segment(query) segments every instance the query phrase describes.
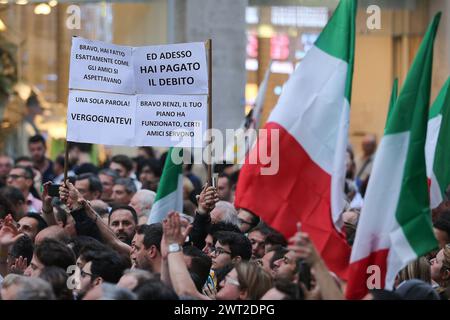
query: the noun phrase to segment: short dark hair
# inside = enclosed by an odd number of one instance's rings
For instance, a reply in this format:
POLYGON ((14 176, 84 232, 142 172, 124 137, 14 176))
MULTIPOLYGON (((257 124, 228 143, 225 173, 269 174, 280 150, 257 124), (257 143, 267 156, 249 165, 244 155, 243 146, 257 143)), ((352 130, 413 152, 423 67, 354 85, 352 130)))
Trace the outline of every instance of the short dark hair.
POLYGON ((46 266, 41 272, 38 277, 46 281, 51 285, 57 300, 73 300, 72 291, 68 288, 67 283, 68 276, 67 271, 59 267, 51 266, 46 266))
POLYGON ((244 234, 230 231, 220 231, 216 232, 214 236, 221 245, 228 245, 230 248, 232 258, 239 256, 244 260, 250 260, 252 253, 252 246, 250 241, 244 234))
POLYGON ((22 169, 24 171, 24 175, 25 175, 27 179, 34 179, 34 173, 31 167, 28 166, 16 165, 12 168, 17 169, 22 169))
POLYGON ((154 279, 152 280, 147 280, 138 285, 133 291, 138 296, 138 300, 180 300, 174 290, 160 280, 154 279))
POLYGON ((83 236, 78 236, 70 240, 69 245, 69 246, 73 251, 75 253, 76 257, 78 257, 85 251, 104 251, 108 249, 108 247, 93 237, 87 236, 81 235, 83 236))
POLYGON ((66 245, 56 240, 47 238, 43 240, 40 244, 36 246, 35 255, 44 266, 56 266, 66 270, 70 265, 74 265, 76 262, 76 258, 74 252, 66 245))
POLYGON ((83 256, 86 258, 86 262, 91 262, 91 272, 93 276, 92 279, 93 280, 97 277, 101 277, 105 282, 116 283, 119 281, 124 271, 127 267, 124 262, 120 255, 116 252, 111 250, 100 252, 97 251, 93 254, 89 254, 87 253, 83 256))
POLYGON ((37 135, 31 136, 28 140, 28 144, 41 142, 44 146, 45 148, 46 146, 46 142, 43 136, 39 134, 35 134, 37 135))
POLYGON ((227 222, 220 221, 217 223, 213 224, 209 224, 207 227, 207 234, 209 234, 213 236, 214 238, 214 234, 219 231, 232 231, 237 233, 241 233, 239 227, 234 224, 227 222))
POLYGON ((447 236, 450 240, 450 210, 449 212, 448 210, 441 213, 433 224, 434 228, 438 229, 447 233, 447 236))
POLYGON ((55 159, 55 163, 56 163, 62 167, 64 167, 65 159, 66 158, 62 155, 58 155, 55 159))
POLYGON ((206 254, 196 247, 192 246, 185 246, 183 249, 183 254, 192 258, 191 261, 191 266, 189 269, 189 271, 197 289, 201 293, 203 286, 206 282, 210 272, 212 261, 210 257, 206 254))
POLYGON ((88 143, 70 142, 69 140, 67 143, 67 147, 69 151, 75 148, 78 148, 81 152, 90 153, 92 150, 92 144, 88 143))
POLYGON ((89 190, 90 192, 94 192, 98 191, 98 192, 102 193, 103 189, 102 183, 101 182, 98 176, 92 173, 85 173, 81 174, 76 177, 76 181, 85 180, 86 178, 89 182, 89 190))
POLYGON ((15 157, 14 164, 20 163, 18 162, 25 161, 32 162, 32 159, 28 156, 20 156, 16 158, 15 157))
POLYGON ((97 174, 99 170, 98 167, 91 163, 84 163, 79 166, 74 168, 74 172, 76 175, 80 175, 90 173, 95 175, 97 174))
POLYGON ((22 236, 13 243, 9 251, 9 255, 14 259, 18 258, 21 256, 27 259, 27 265, 29 265, 32 259, 34 248, 33 242, 29 236, 25 234, 22 236))
POLYGON ((37 213, 33 212, 28 212, 26 215, 26 217, 32 218, 36 220, 37 220, 38 224, 38 232, 39 232, 44 229, 48 227, 48 225, 46 221, 42 218, 42 216, 37 213))
POLYGON ((266 244, 275 245, 287 246, 288 244, 287 240, 286 239, 283 234, 282 234, 276 230, 270 227, 268 227, 269 233, 267 234, 265 242, 266 244))
POLYGON ((137 175, 139 178, 140 174, 145 167, 149 167, 152 171, 155 176, 160 177, 162 172, 161 166, 159 161, 155 159, 142 159, 137 162, 137 175))
POLYGON ((106 168, 99 171, 98 174, 99 175, 101 174, 106 175, 113 178, 114 183, 115 181, 115 180, 119 178, 119 176, 117 172, 111 169, 107 168, 106 168))
POLYGON ((68 213, 60 206, 62 205, 57 205, 53 204, 53 206, 56 210, 56 214, 55 215, 56 219, 58 222, 62 222, 62 226, 65 227, 67 223, 67 217, 68 213))
POLYGON ((145 152, 146 155, 150 158, 155 158, 155 152, 153 148, 154 147, 148 146, 142 146, 137 148, 145 152))
POLYGON ((127 156, 122 154, 118 154, 120 155, 116 155, 111 158, 111 162, 115 162, 123 166, 128 172, 132 170, 133 168, 133 163, 130 157, 127 156))
POLYGON ((140 235, 144 235, 143 243, 145 249, 149 249, 153 244, 157 249, 160 253, 160 244, 162 239, 163 233, 162 223, 153 223, 153 224, 147 225, 146 224, 137 226, 136 231, 136 233, 140 235))
POLYGON ((111 216, 115 211, 120 210, 128 210, 132 214, 134 222, 137 224, 138 222, 138 217, 137 213, 134 208, 128 205, 116 205, 118 206, 114 206, 109 213, 108 222, 109 223, 111 216))
POLYGON ((0 194, 0 219, 1 219, 5 218, 8 214, 12 214, 12 215, 16 220, 16 216, 17 214, 14 208, 12 203, 8 200, 7 196, 6 196, 1 193, 0 194))
POLYGON ((248 233, 255 232, 253 231, 258 231, 266 237, 271 233, 271 231, 270 227, 267 226, 264 222, 260 221, 257 226, 248 231, 248 233))
POLYGON ((0 189, 0 193, 10 201, 13 205, 17 205, 21 202, 25 202, 25 198, 22 192, 18 189, 14 187, 10 186, 5 186, 0 189))
POLYGON ((304 300, 305 296, 303 291, 301 287, 296 283, 294 283, 286 279, 276 279, 274 283, 274 288, 283 293, 286 296, 281 300, 304 300))

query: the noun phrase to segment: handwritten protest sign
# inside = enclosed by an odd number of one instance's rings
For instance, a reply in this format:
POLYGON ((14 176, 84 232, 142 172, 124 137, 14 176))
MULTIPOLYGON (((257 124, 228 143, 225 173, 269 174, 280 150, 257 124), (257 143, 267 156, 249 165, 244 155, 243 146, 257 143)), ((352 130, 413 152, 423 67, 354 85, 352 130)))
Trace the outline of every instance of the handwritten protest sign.
POLYGON ((68 127, 67 138, 68 141, 96 143, 110 145, 134 145, 135 133, 136 96, 132 95, 114 94, 106 93, 71 90, 69 94, 69 106, 67 116, 67 123, 68 127))
POLYGON ((67 141, 95 143, 110 145, 179 147, 203 147, 203 135, 207 128, 207 105, 208 77, 205 46, 203 43, 193 43, 158 46, 135 47, 119 46, 98 41, 93 41, 80 38, 73 38, 71 58, 67 123, 67 141))
POLYGON ((133 60, 134 64, 136 89, 138 93, 161 94, 208 94, 208 78, 205 47, 204 43, 187 43, 185 44, 177 44, 134 48, 133 53, 133 60))
POLYGON ((136 122, 136 144, 140 146, 152 145, 165 147, 172 146, 177 142, 177 146, 184 147, 203 147, 203 135, 207 128, 207 97, 202 95, 179 96, 177 95, 137 95, 136 122))
POLYGON ((134 72, 132 62, 132 47, 113 45, 99 41, 95 41, 74 37, 72 40, 72 46, 70 70, 69 88, 110 92, 131 94, 135 92, 134 83, 134 72))

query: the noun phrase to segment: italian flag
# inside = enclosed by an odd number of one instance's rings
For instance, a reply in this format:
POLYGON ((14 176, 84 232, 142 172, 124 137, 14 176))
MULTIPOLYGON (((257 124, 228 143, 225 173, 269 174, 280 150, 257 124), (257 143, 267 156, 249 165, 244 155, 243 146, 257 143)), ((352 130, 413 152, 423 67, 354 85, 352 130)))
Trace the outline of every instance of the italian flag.
POLYGON ((350 249, 341 230, 342 224, 341 215, 344 204, 345 159, 347 144, 354 55, 355 33, 355 21, 357 2, 353 0, 341 0, 329 22, 314 45, 283 87, 282 93, 264 128, 268 135, 260 134, 257 145, 251 150, 241 171, 236 192, 235 206, 257 214, 267 223, 288 237, 292 236, 296 231, 296 222, 301 221, 303 231, 308 233, 330 269, 340 277, 345 278, 350 254, 350 249), (259 149, 265 154, 266 146, 268 151, 274 150, 278 157, 273 157, 268 164, 259 158, 259 149), (265 170, 272 166, 278 169, 276 174, 266 174, 265 170), (251 163, 250 159, 258 159, 256 164, 251 163), (272 142, 272 136, 280 138, 272 142))
POLYGON ((360 299, 366 294, 369 288, 383 288, 391 290, 398 272, 410 262, 438 246, 432 228, 425 160, 425 149, 432 70, 433 45, 441 14, 437 14, 430 25, 409 72, 399 96, 389 116, 383 137, 376 155, 352 250, 346 296, 350 299, 360 299))
POLYGON ((154 203, 149 216, 147 224, 158 223, 165 219, 169 212, 173 211, 182 212, 183 208, 183 170, 182 166, 183 150, 182 148, 172 148, 169 149, 158 188, 154 203))
POLYGON ((450 77, 441 90, 430 110, 428 124, 427 137, 425 150, 426 154, 427 174, 430 186, 430 202, 431 208, 437 208, 444 198, 447 186, 450 184, 450 148, 450 97, 450 77))
POLYGON ((394 81, 390 99, 389 104, 388 112, 386 122, 387 125, 387 121, 388 121, 394 107, 395 103, 397 99, 398 93, 398 80, 397 77, 394 81))

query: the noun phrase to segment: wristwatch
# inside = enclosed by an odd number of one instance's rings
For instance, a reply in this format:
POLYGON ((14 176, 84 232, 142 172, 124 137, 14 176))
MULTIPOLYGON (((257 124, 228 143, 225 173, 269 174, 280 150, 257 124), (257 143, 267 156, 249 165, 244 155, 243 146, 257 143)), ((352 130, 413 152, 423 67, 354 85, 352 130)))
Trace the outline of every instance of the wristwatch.
POLYGON ((173 253, 181 251, 181 246, 177 243, 171 243, 173 244, 169 244, 168 249, 168 253, 173 253))

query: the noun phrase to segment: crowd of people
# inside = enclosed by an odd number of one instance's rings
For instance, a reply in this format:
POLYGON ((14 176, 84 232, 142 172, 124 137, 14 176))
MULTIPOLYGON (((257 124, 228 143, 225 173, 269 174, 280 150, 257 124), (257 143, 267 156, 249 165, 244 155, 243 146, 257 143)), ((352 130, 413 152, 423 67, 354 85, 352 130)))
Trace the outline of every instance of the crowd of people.
MULTIPOLYGON (((240 169, 232 165, 215 166, 219 176, 216 186, 205 184, 192 172, 192 165, 184 165, 183 196, 183 212, 172 212, 160 223, 146 224, 155 198, 167 153, 159 156, 151 147, 140 147, 135 158, 124 155, 115 155, 100 165, 94 165, 90 156, 90 144, 68 143, 69 158, 67 180, 64 180, 65 157, 60 155, 53 161, 47 158, 46 140, 37 134, 28 140, 29 155, 14 158, 0 154, 0 292, 2 300, 137 300, 212 300, 216 299, 239 300, 262 300, 344 299, 345 282, 329 271, 309 237, 298 224, 296 234, 289 240, 261 220, 256 213, 234 206, 234 193, 240 169)), ((433 213, 434 230, 441 248, 413 262, 398 274, 395 292, 373 289, 365 299, 448 299, 450 285, 450 195, 433 213)), ((343 215, 348 244, 352 245, 376 148, 376 137, 368 136, 363 141, 364 156, 356 161, 352 149, 348 149, 346 182, 347 206, 343 215)))

